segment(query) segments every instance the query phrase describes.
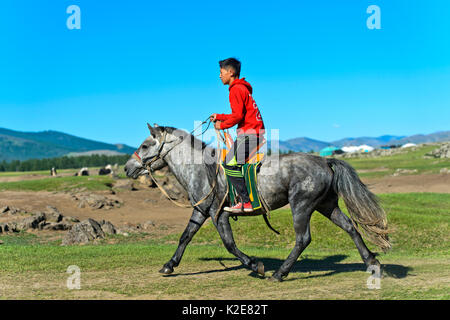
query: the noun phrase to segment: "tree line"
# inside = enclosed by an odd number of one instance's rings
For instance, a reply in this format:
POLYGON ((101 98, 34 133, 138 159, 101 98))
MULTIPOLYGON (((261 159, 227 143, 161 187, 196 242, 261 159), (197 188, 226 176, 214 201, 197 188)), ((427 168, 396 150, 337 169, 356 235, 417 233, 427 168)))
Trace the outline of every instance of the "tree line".
POLYGON ((0 172, 11 171, 28 171, 51 170, 51 168, 60 169, 75 169, 85 167, 92 167, 105 166, 109 164, 113 165, 115 164, 122 165, 126 163, 130 157, 130 155, 95 155, 71 157, 65 156, 56 158, 32 159, 22 161, 18 160, 14 160, 10 162, 3 160, 0 164, 0 172))

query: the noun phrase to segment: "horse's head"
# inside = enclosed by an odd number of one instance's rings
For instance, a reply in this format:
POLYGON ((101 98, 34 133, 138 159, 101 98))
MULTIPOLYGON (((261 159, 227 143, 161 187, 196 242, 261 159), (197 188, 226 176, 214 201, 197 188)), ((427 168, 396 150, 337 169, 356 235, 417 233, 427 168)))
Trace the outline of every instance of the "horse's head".
POLYGON ((140 146, 133 155, 127 162, 124 169, 128 177, 135 179, 144 174, 148 173, 148 168, 153 171, 161 169, 167 165, 166 161, 164 161, 164 155, 179 139, 174 137, 172 130, 166 130, 169 128, 159 127, 156 123, 153 128, 150 124, 147 124, 150 131, 150 135, 140 146))

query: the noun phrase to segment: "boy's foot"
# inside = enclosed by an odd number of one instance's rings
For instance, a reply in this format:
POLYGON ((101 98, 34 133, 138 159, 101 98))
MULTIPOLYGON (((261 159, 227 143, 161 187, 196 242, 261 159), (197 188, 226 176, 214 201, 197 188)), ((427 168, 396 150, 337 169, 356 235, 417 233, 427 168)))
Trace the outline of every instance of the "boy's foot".
POLYGON ((251 202, 246 202, 248 203, 243 204, 240 202, 235 205, 231 207, 225 207, 224 210, 228 212, 236 213, 247 212, 252 212, 255 210, 253 210, 251 202))
POLYGON ((243 209, 244 212, 252 212, 254 211, 252 206, 251 202, 248 202, 244 204, 243 209))

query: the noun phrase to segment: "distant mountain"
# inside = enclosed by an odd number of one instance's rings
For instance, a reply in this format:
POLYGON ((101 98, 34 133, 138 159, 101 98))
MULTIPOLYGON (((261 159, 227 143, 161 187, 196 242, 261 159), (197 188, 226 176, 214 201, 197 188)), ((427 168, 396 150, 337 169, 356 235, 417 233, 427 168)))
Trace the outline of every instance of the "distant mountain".
POLYGON ((29 132, 23 132, 0 128, 0 161, 23 160, 35 158, 38 159, 64 156, 70 153, 89 152, 99 151, 98 153, 103 153, 107 150, 117 153, 126 154, 132 154, 135 148, 122 144, 110 144, 87 139, 78 137, 64 133, 55 131, 29 132))
MULTIPOLYGON (((328 146, 342 147, 347 146, 357 146, 365 144, 376 148, 385 145, 402 145, 406 143, 416 143, 414 144, 435 142, 450 141, 450 131, 442 131, 426 135, 421 134, 409 136, 401 136, 385 135, 378 137, 368 137, 346 138, 334 141, 328 142, 310 139, 305 137, 301 138, 290 139, 285 141, 279 141, 279 150, 282 151, 308 152, 312 150, 316 152, 328 146)), ((269 141, 268 144, 268 148, 272 148, 273 142, 269 141)))
MULTIPOLYGON (((302 138, 297 138, 291 139, 284 141, 279 141, 279 150, 284 151, 288 151, 290 150, 295 151, 299 151, 308 152, 312 150, 317 151, 315 150, 320 150, 328 146, 330 143, 325 142, 304 137, 300 137, 302 138)), ((268 143, 268 148, 273 148, 273 144, 270 140, 268 143)))
POLYGON ((401 144, 409 143, 413 143, 417 144, 422 143, 430 143, 435 142, 450 141, 450 131, 440 131, 442 132, 437 132, 432 134, 424 135, 420 134, 407 137, 403 138, 397 142, 401 144))
POLYGON ((388 144, 398 144, 400 140, 406 138, 405 136, 397 136, 385 135, 378 137, 367 137, 351 138, 347 138, 331 142, 331 145, 338 147, 363 145, 363 144, 372 146, 377 147, 388 144))

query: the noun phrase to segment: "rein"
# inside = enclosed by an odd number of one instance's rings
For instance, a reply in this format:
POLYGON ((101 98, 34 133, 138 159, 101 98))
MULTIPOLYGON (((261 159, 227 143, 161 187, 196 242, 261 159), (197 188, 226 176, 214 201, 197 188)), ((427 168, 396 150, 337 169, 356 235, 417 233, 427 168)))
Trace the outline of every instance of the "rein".
MULTIPOLYGON (((152 180, 160 190, 171 202, 180 207, 187 208, 199 206, 201 204, 210 196, 216 186, 217 180, 217 175, 219 171, 220 163, 220 148, 219 137, 223 139, 220 134, 219 130, 215 129, 218 138, 217 161, 215 173, 215 179, 213 180, 213 184, 209 192, 203 198, 192 205, 188 205, 180 203, 171 198, 161 185, 156 180, 152 173, 151 166, 156 160, 162 159, 174 148, 184 140, 182 139, 174 146, 167 151, 161 156, 161 152, 165 143, 166 136, 166 132, 164 132, 160 140, 160 146, 157 155, 153 156, 148 163, 144 164, 141 157, 135 151, 132 157, 147 169, 152 180)), ((208 122, 209 116, 208 119, 204 121, 198 126, 193 130, 189 133, 191 134, 196 131, 199 127, 208 122)), ((208 127, 199 135, 204 133, 208 128, 211 122, 209 119, 208 127)))

